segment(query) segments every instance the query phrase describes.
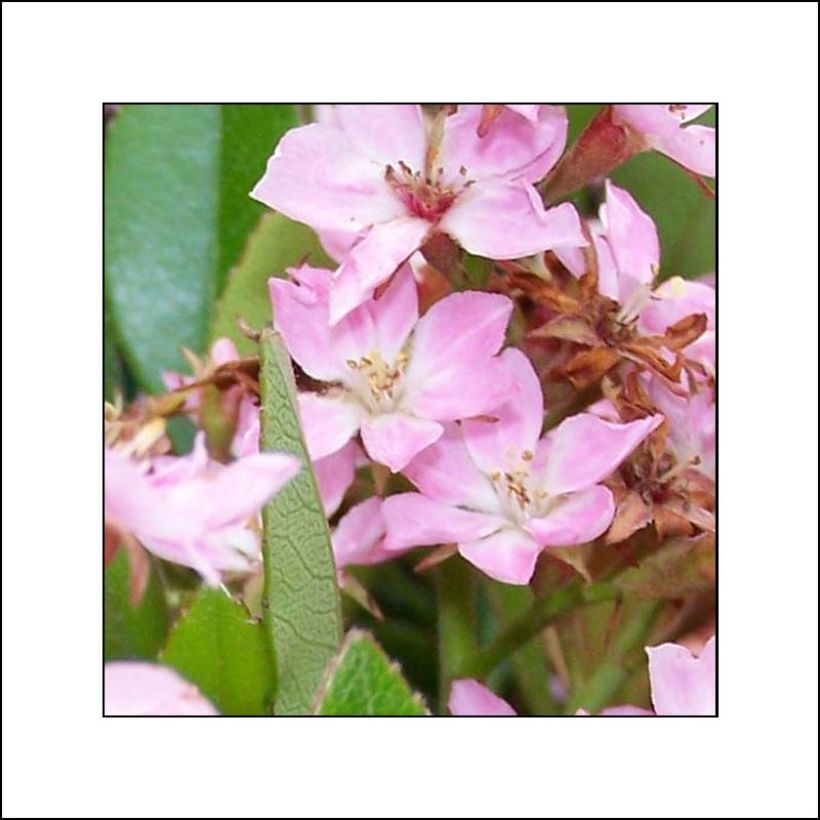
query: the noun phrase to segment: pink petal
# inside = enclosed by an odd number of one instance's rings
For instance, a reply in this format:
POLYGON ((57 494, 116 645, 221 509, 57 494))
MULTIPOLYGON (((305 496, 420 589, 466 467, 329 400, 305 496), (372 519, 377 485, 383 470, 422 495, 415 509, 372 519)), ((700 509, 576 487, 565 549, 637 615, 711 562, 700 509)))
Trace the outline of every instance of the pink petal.
POLYGON ((383 294, 368 305, 376 330, 378 350, 386 361, 393 361, 406 342, 418 319, 418 291, 412 270, 408 264, 397 271, 390 285, 383 294))
POLYGON ((523 530, 506 528, 484 537, 459 543, 459 552, 463 557, 490 577, 505 583, 520 585, 527 584, 531 579, 541 547, 523 530))
POLYGON ((556 495, 588 488, 608 477, 633 450, 655 429, 663 422, 663 416, 657 415, 624 424, 618 424, 607 422, 591 414, 585 413, 568 418, 546 436, 544 440, 548 449, 545 469, 542 479, 544 489, 552 495, 556 495))
POLYGON ((484 137, 477 136, 483 105, 460 105, 456 113, 446 118, 440 152, 435 164, 445 168, 445 180, 450 183, 458 179, 460 167, 466 168, 464 178, 475 181, 499 177, 534 182, 544 177, 560 156, 566 143, 567 125, 566 113, 562 107, 550 106, 523 106, 529 116, 522 116, 510 107, 505 107, 484 137))
POLYGON ((352 565, 371 565, 396 557, 396 552, 384 549, 385 523, 382 513, 382 498, 371 497, 351 508, 340 520, 332 536, 332 540, 337 569, 352 565))
MULTIPOLYGON (((660 246, 657 230, 653 221, 639 206, 633 197, 626 191, 607 181, 605 213, 606 233, 618 272, 622 276, 627 276, 640 283, 648 284, 652 282, 660 264, 660 246)), ((621 293, 621 301, 625 301, 627 294, 621 293)))
POLYGON ((355 470, 359 455, 358 445, 354 441, 350 441, 344 447, 328 456, 315 461, 312 466, 327 518, 331 517, 337 510, 345 494, 355 478, 355 470))
POLYGON ((423 114, 420 105, 397 104, 389 105, 361 104, 340 104, 335 107, 336 122, 345 131, 360 154, 377 161, 384 167, 389 164, 396 166, 401 160, 415 170, 423 170, 427 141, 423 114))
POLYGON ((221 337, 214 342, 210 350, 210 359, 213 364, 218 366, 224 364, 234 361, 240 358, 235 343, 229 338, 225 337, 221 337))
POLYGON ((704 176, 714 177, 716 172, 716 133, 714 128, 698 125, 691 125, 658 139, 655 145, 657 149, 688 169, 704 176))
POLYGON ((679 277, 673 277, 662 284, 654 291, 653 298, 640 314, 640 326, 644 332, 652 334, 663 334, 667 328, 691 314, 704 314, 707 318, 707 328, 714 331, 716 318, 716 298, 714 289, 705 284, 686 280, 679 277))
POLYGON ((433 444, 417 455, 402 472, 423 494, 436 501, 455 506, 461 506, 495 515, 498 511, 498 498, 487 476, 476 467, 467 450, 460 429, 455 425, 447 425, 444 434, 433 444))
POLYGON ((400 413, 390 413, 368 418, 362 422, 361 431, 362 440, 366 451, 373 460, 389 467, 392 472, 399 472, 420 452, 439 438, 444 428, 436 422, 400 413))
POLYGON ((259 512, 264 503, 301 470, 301 465, 297 457, 277 453, 260 453, 236 461, 221 469, 216 477, 196 485, 187 500, 194 501, 206 527, 215 528, 244 522, 248 517, 259 512))
POLYGON ((339 129, 326 124, 312 124, 288 131, 280 141, 273 156, 269 159, 266 171, 251 193, 252 197, 292 218, 318 229, 346 232, 356 232, 377 223, 394 219, 404 213, 404 205, 385 181, 383 165, 360 153, 347 135, 339 129))
POLYGON ((334 381, 345 378, 350 374, 346 363, 347 359, 357 359, 373 348, 375 329, 367 312, 360 313, 340 327, 331 329, 328 322, 327 287, 331 272, 304 267, 291 270, 291 274, 302 281, 298 283, 272 277, 268 284, 273 307, 274 327, 281 333, 289 353, 304 371, 315 378, 325 381, 334 381), (323 285, 316 280, 320 273, 328 281, 323 285))
POLYGON ((537 123, 539 112, 542 106, 538 104, 508 104, 506 107, 514 111, 527 119, 533 123, 537 123))
POLYGON ((585 490, 571 493, 546 516, 538 518, 531 518, 524 527, 542 547, 559 547, 579 545, 589 542, 603 534, 610 525, 614 517, 615 507, 612 493, 605 487, 597 485, 585 490))
POLYGON ((357 433, 364 417, 363 409, 357 404, 344 398, 307 392, 298 394, 300 418, 309 454, 312 460, 318 460, 338 451, 357 433))
POLYGON ((656 713, 660 715, 714 715, 716 710, 715 667, 715 637, 707 642, 699 658, 694 657, 686 648, 677 644, 668 643, 655 647, 647 647, 652 698, 656 713))
POLYGON ((448 704, 448 709, 453 716, 516 716, 514 709, 504 700, 493 693, 490 689, 473 679, 459 679, 452 682, 448 704))
POLYGON ((440 229, 455 238, 461 246, 471 253, 493 259, 510 259, 532 255, 557 246, 571 246, 580 247, 586 244, 577 212, 571 204, 565 203, 546 210, 539 196, 531 186, 523 184, 477 183, 465 191, 443 217, 439 225, 440 229))
POLYGON ((513 380, 512 388, 509 392, 511 399, 490 413, 498 421, 480 420, 466 420, 462 425, 466 446, 475 464, 488 474, 500 469, 505 470, 519 463, 524 452, 534 453, 542 429, 544 412, 541 386, 533 367, 525 355, 517 349, 509 348, 499 357, 513 380))
POLYGON ((488 535, 496 531, 505 524, 503 519, 481 513, 470 512, 435 501, 417 493, 404 493, 391 496, 384 500, 382 511, 386 524, 387 536, 384 548, 394 551, 413 547, 465 542, 488 535))
POLYGON ((180 677, 174 670, 152 663, 120 661, 105 664, 104 691, 105 695, 104 712, 106 716, 140 715, 147 716, 189 715, 208 716, 218 715, 216 709, 199 692, 197 688, 180 677))
POLYGON ((408 215, 372 227, 357 244, 353 246, 334 275, 330 296, 330 322, 334 325, 350 312, 371 297, 376 287, 384 282, 419 248, 430 229, 430 224, 424 220, 408 215))

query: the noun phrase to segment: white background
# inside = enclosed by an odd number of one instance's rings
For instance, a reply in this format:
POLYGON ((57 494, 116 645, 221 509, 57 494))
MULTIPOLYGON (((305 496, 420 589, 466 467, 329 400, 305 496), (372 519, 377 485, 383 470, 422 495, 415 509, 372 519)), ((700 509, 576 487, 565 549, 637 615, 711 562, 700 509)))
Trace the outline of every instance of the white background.
POLYGON ((6 3, 3 11, 3 816, 496 817, 811 817, 817 815, 817 6, 813 3, 481 3, 278 3, 6 3), (716 720, 106 720, 100 719, 101 325, 101 101, 309 101, 314 99, 376 101, 720 101, 720 718, 716 720))

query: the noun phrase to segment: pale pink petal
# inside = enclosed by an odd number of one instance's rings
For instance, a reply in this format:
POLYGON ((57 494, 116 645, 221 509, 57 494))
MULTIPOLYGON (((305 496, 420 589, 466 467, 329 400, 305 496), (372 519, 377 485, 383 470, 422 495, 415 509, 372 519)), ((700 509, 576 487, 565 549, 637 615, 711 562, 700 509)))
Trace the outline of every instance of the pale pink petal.
POLYGON ((477 183, 466 190, 446 213, 439 224, 440 229, 457 240, 461 246, 471 253, 493 259, 510 259, 532 255, 557 246, 582 246, 586 244, 577 212, 571 204, 565 203, 547 210, 536 192, 531 186, 520 183, 505 184, 491 183, 477 183))
POLYGON ((356 232, 377 223, 393 219, 405 213, 404 205, 385 181, 383 165, 360 153, 349 137, 339 129, 325 124, 311 124, 287 132, 280 141, 273 156, 269 159, 266 171, 251 193, 252 197, 292 218, 318 229, 346 232, 356 232))
POLYGON ((280 453, 261 453, 243 458, 226 466, 213 478, 202 481, 200 485, 185 485, 174 489, 175 496, 185 491, 184 505, 193 500, 207 528, 216 528, 234 523, 240 523, 260 510, 264 503, 301 470, 301 465, 298 458, 280 453))
POLYGON ((406 342, 418 319, 418 292, 412 270, 408 264, 398 270, 387 290, 377 299, 368 305, 376 330, 377 340, 377 349, 386 360, 393 361, 406 342))
POLYGON ((503 351, 500 359, 514 382, 509 394, 510 399, 490 413, 496 420, 467 420, 462 425, 466 446, 475 464, 488 474, 499 469, 503 471, 519 464, 525 451, 534 454, 543 424, 544 409, 541 385, 532 365, 522 352, 514 348, 503 351))
POLYGON ((321 459, 339 450, 357 433, 364 417, 363 411, 359 404, 342 397, 305 392, 301 392, 298 396, 300 418, 309 454, 312 460, 321 459))
POLYGON ((598 289, 601 294, 617 302, 622 296, 621 283, 619 279, 617 265, 610 244, 604 236, 594 236, 593 240, 598 266, 598 289))
POLYGON ((570 246, 559 246, 552 249, 559 260, 570 272, 574 276, 578 278, 586 272, 587 266, 582 249, 578 247, 570 246))
POLYGON ((579 545, 589 542, 603 534, 612 522, 615 510, 614 500, 611 491, 605 487, 597 485, 585 490, 571 493, 544 517, 532 518, 523 526, 542 547, 559 547, 579 545))
POLYGON ((147 716, 189 715, 206 716, 219 715, 211 703, 205 699, 194 685, 187 682, 172 669, 151 663, 143 662, 119 661, 105 664, 104 677, 104 715, 109 716, 138 715, 147 716))
POLYGON ((658 139, 655 144, 656 148, 686 168, 699 174, 710 177, 714 177, 716 172, 716 133, 714 128, 698 125, 691 125, 658 139))
POLYGON ((335 324, 351 311, 371 297, 376 287, 384 282, 419 248, 430 229, 430 224, 424 220, 410 216, 405 216, 380 224, 374 225, 346 255, 334 276, 330 296, 330 323, 335 324))
POLYGON ((681 645, 668 643, 655 647, 647 647, 652 698, 656 713, 660 715, 714 715, 716 710, 715 657, 715 637, 709 640, 698 659, 681 645))
POLYGON ((366 451, 373 460, 390 468, 392 472, 399 472, 420 452, 439 438, 444 428, 436 422, 400 413, 389 413, 363 419, 361 427, 361 436, 366 451))
POLYGON ((387 533, 385 548, 394 551, 413 547, 466 542, 491 534, 505 524, 504 520, 494 516, 464 510, 435 501, 417 493, 404 493, 391 496, 384 500, 382 507, 387 533))
POLYGON ((225 337, 221 337, 212 344, 210 351, 210 358, 212 363, 217 366, 231 362, 240 358, 235 343, 229 338, 225 337))
POLYGON ((400 406, 407 411, 418 416, 444 422, 482 415, 493 410, 505 402, 514 390, 514 386, 511 375, 498 358, 482 360, 452 360, 432 373, 422 382, 418 378, 418 370, 408 373, 405 393, 400 406))
POLYGON ((640 313, 640 326, 644 332, 652 334, 663 334, 667 328, 686 317, 695 314, 704 314, 707 318, 707 328, 714 331, 716 318, 716 298, 714 289, 703 283, 685 280, 680 277, 673 277, 662 284, 656 289, 650 302, 640 313))
POLYGON ((657 415, 641 419, 625 424, 618 424, 607 422, 591 414, 585 413, 568 418, 546 436, 545 440, 548 450, 546 467, 542 479, 544 489, 552 495, 556 495, 588 488, 608 477, 633 450, 655 429, 663 422, 663 416, 657 415))
POLYGON ((337 510, 345 494, 355 478, 355 470, 359 455, 358 445, 354 441, 350 441, 344 447, 328 456, 315 461, 312 466, 327 518, 331 517, 337 510))
POLYGON ((492 356, 499 351, 504 342, 507 326, 513 307, 512 301, 504 295, 473 291, 450 294, 432 306, 419 321, 414 334, 413 357, 410 369, 418 373, 419 377, 430 375, 441 366, 446 366, 452 360, 474 361, 492 356))
MULTIPOLYGON (((620 276, 627 276, 641 283, 648 284, 652 282, 660 264, 660 246, 657 230, 653 221, 640 207, 633 197, 625 190, 607 181, 605 213, 606 235, 620 276)), ((625 301, 626 295, 622 291, 620 300, 625 301)))
POLYGON ((340 104, 335 107, 336 122, 347 134, 359 153, 379 162, 383 167, 389 164, 396 166, 400 160, 415 170, 423 170, 427 140, 423 114, 420 105, 402 104, 383 105, 369 104, 340 104))
POLYGON ((448 709, 453 716, 516 716, 515 710, 504 700, 493 693, 490 689, 473 679, 458 679, 452 681, 448 705, 448 709))
POLYGON ((533 123, 537 123, 539 111, 542 106, 539 104, 508 104, 506 107, 514 111, 528 120, 533 123))
POLYGON ((231 447, 231 452, 234 457, 239 458, 259 452, 260 422, 260 408, 245 395, 240 403, 238 411, 237 423, 231 447))
POLYGON ((535 569, 535 564, 541 548, 528 534, 519 529, 506 528, 484 537, 458 543, 459 552, 464 558, 493 579, 506 583, 520 585, 528 584, 535 569))
POLYGON ((478 469, 469 454, 458 425, 446 425, 444 434, 433 444, 417 455, 403 470, 403 474, 425 495, 436 501, 455 506, 462 506, 494 515, 499 512, 498 498, 492 485, 485 473, 478 469))
POLYGON ((566 143, 567 119, 565 109, 555 106, 524 106, 529 116, 523 116, 509 106, 504 107, 487 133, 479 138, 478 131, 482 116, 483 105, 459 105, 458 112, 446 118, 440 151, 435 163, 444 169, 446 183, 452 183, 460 177, 469 180, 483 180, 500 177, 534 182, 544 177, 560 156, 566 143), (459 174, 463 166, 465 173, 459 174))
POLYGON ((384 549, 384 540, 386 532, 384 519, 382 515, 382 498, 372 497, 352 507, 342 518, 333 533, 332 540, 337 569, 352 565, 370 565, 394 558, 398 553, 384 549))

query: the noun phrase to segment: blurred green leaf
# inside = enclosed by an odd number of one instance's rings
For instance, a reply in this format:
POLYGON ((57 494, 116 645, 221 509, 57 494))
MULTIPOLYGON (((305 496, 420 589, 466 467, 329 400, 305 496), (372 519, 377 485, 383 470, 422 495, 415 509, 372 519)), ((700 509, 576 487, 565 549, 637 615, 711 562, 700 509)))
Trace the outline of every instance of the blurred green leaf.
POLYGON ((104 656, 106 661, 118 659, 154 659, 164 644, 168 633, 169 619, 164 593, 154 564, 142 599, 135 608, 129 601, 130 583, 130 570, 127 551, 120 548, 104 572, 104 656))
POLYGON ((336 653, 342 630, 339 594, 329 530, 299 422, 294 378, 290 358, 279 335, 266 329, 260 342, 261 450, 291 453, 301 458, 303 469, 263 508, 265 588, 263 599, 263 620, 275 650, 278 673, 278 687, 275 704, 275 714, 307 714, 326 666, 336 653))
POLYGON ((347 636, 339 653, 328 668, 326 678, 320 691, 315 713, 321 715, 375 716, 419 716, 429 714, 420 696, 413 693, 396 664, 389 659, 368 633, 353 629, 347 636))
POLYGON ((210 336, 211 342, 220 337, 231 337, 242 355, 251 355, 257 352, 257 345, 240 333, 236 319, 240 317, 253 328, 260 329, 271 323, 272 312, 267 283, 271 276, 284 276, 286 268, 297 265, 303 260, 317 267, 336 267, 323 251, 316 236, 307 226, 293 221, 278 213, 269 213, 263 215, 250 235, 239 263, 231 272, 223 296, 217 305, 210 336))
POLYGON ((248 232, 264 209, 247 196, 283 131, 296 122, 292 106, 240 106, 164 105, 124 105, 110 126, 106 146, 105 199, 105 271, 107 298, 123 355, 143 390, 161 390, 161 371, 182 368, 181 345, 203 353, 214 302, 229 267, 236 262, 248 232))
POLYGON ((117 392, 124 392, 123 383, 123 366, 116 345, 110 313, 106 305, 104 309, 103 362, 103 383, 104 397, 106 401, 113 401, 117 392))
POLYGON ((188 610, 183 614, 174 627, 161 659, 198 687, 224 715, 269 715, 269 706, 275 687, 275 666, 269 644, 260 623, 252 621, 243 606, 219 588, 203 587, 188 610))

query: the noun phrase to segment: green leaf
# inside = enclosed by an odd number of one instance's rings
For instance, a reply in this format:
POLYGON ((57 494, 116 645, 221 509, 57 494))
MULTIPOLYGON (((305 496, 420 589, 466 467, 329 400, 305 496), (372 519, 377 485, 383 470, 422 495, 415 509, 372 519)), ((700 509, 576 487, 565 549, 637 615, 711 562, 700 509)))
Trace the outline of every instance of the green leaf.
POLYGON ((294 377, 289 356, 279 335, 267 329, 262 335, 260 347, 261 431, 261 450, 291 453, 301 458, 303 469, 263 509, 263 552, 265 575, 263 620, 275 650, 278 672, 278 687, 275 703, 275 714, 307 714, 327 664, 336 653, 342 631, 339 594, 329 530, 299 422, 294 377))
POLYGON ((220 337, 231 337, 242 355, 256 354, 257 346, 239 331, 236 319, 240 317, 251 327, 258 329, 270 324, 272 312, 267 282, 271 276, 284 276, 287 268, 298 264, 304 260, 317 267, 336 267, 323 251, 316 236, 307 226, 293 221, 278 213, 268 213, 263 216, 249 237, 243 254, 237 266, 231 271, 225 291, 215 310, 215 315, 210 335, 211 342, 220 337))
POLYGON ((122 362, 119 355, 113 333, 113 325, 107 305, 104 309, 103 364, 103 376, 104 398, 108 401, 113 401, 117 392, 123 392, 123 373, 122 362))
POLYGON ((421 716, 429 713, 421 697, 410 689, 397 665, 391 661, 368 633, 357 630, 351 630, 344 642, 339 654, 330 665, 318 697, 315 714, 322 715, 373 716, 421 716))
POLYGON ((104 573, 104 656, 106 660, 125 659, 154 659, 164 644, 168 633, 169 618, 163 589, 157 574, 156 566, 152 564, 151 573, 142 599, 135 608, 129 602, 130 582, 130 568, 126 549, 119 549, 104 573))
POLYGON ((161 371, 182 368, 181 345, 202 353, 207 341, 213 303, 230 266, 236 262, 247 233, 265 209, 247 196, 284 130, 296 122, 292 106, 249 106, 247 111, 236 105, 159 105, 124 105, 108 130, 106 145, 105 199, 105 271, 107 296, 122 352, 141 387, 148 390, 161 390, 161 371))
POLYGON ((161 659, 198 687, 224 715, 269 715, 269 705, 275 686, 275 666, 270 647, 261 624, 252 620, 243 606, 219 588, 203 587, 188 610, 175 625, 161 659))

